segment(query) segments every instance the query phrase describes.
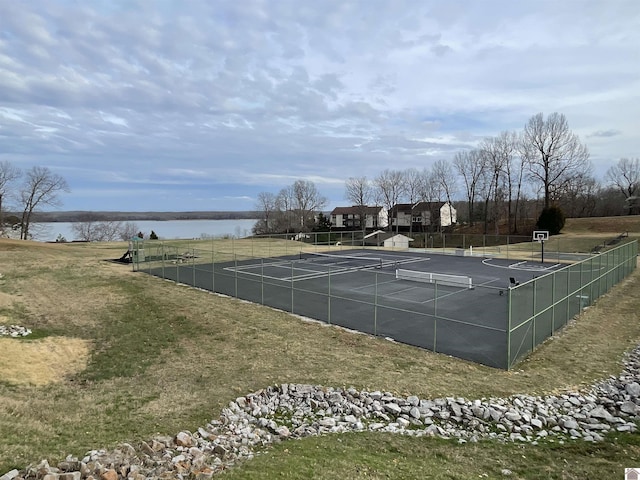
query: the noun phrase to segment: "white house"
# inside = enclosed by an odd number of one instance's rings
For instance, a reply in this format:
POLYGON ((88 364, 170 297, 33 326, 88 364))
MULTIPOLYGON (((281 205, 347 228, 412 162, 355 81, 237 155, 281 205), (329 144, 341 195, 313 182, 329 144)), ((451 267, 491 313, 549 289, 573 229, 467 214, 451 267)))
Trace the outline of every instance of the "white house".
POLYGON ((330 219, 332 227, 350 229, 354 230, 363 229, 361 218, 364 212, 365 220, 364 229, 385 228, 388 224, 387 215, 384 208, 379 206, 352 206, 350 207, 337 207, 330 213, 330 219))
POLYGON ((457 210, 448 202, 419 202, 415 204, 397 204, 393 206, 390 212, 391 222, 393 228, 398 227, 403 230, 408 230, 412 226, 414 231, 426 230, 430 227, 446 227, 457 223, 457 210))
POLYGON ((409 248, 410 244, 413 240, 413 239, 401 234, 397 234, 392 232, 386 232, 381 230, 377 230, 365 236, 364 241, 365 245, 381 246, 393 248, 399 248, 404 249, 409 248))

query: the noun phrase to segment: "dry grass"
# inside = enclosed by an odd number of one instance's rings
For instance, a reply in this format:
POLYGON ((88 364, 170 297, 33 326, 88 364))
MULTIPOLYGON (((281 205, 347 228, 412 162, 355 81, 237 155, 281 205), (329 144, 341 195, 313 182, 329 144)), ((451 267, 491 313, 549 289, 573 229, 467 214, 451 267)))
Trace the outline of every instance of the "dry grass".
POLYGON ((565 226, 562 232, 571 233, 582 233, 593 234, 598 233, 612 236, 625 232, 640 234, 640 215, 635 215, 631 216, 603 217, 570 218, 566 219, 565 226))
MULTIPOLYGON (((127 247, 123 243, 54 245, 0 240, 0 263, 4 277, 0 284, 0 312, 2 323, 18 323, 34 329, 43 338, 36 341, 6 339, 0 347, 12 343, 12 373, 4 369, 0 373, 0 472, 46 457, 62 457, 68 453, 84 454, 87 450, 146 439, 155 433, 173 434, 182 429, 194 429, 212 419, 231 398, 277 383, 297 382, 384 390, 403 395, 414 394, 424 397, 459 396, 470 398, 564 391, 620 371, 621 353, 640 342, 640 275, 638 271, 581 315, 577 322, 536 351, 513 371, 503 372, 461 360, 303 320, 283 312, 181 286, 157 278, 131 272, 130 266, 115 265, 102 260, 119 257, 127 247), (45 363, 35 364, 35 356, 44 357, 45 363)), ((270 245, 274 252, 284 247, 290 254, 291 245, 270 245)))
POLYGON ((0 379, 17 385, 26 384, 40 386, 56 382, 61 382, 66 378, 83 370, 86 366, 91 344, 85 340, 62 337, 49 337, 32 341, 0 338, 0 379))

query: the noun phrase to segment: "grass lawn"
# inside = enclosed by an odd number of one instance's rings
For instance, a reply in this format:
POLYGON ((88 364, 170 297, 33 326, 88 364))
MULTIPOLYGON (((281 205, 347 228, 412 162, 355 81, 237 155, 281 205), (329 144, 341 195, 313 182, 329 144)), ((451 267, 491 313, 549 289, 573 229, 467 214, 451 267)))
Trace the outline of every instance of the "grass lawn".
MULTIPOLYGON (((122 255, 126 244, 45 244, 0 240, 0 324, 23 324, 35 332, 26 339, 0 339, 0 474, 46 458, 56 461, 70 453, 81 456, 88 450, 144 440, 158 434, 173 435, 181 430, 194 430, 216 417, 228 400, 275 383, 308 383, 384 391, 427 398, 461 396, 470 399, 520 393, 537 394, 554 393, 583 388, 601 378, 619 372, 623 353, 640 342, 640 269, 586 311, 573 324, 508 373, 444 356, 314 323, 305 322, 286 313, 189 288, 131 271, 131 267, 102 261, 122 255)), ((501 478, 503 468, 514 472, 509 478, 622 478, 624 469, 640 459, 640 434, 610 436, 603 444, 572 443, 538 446, 484 442, 460 445, 452 441, 366 433, 324 437, 279 443, 254 459, 227 472, 220 478, 501 478)), ((272 245, 274 251, 292 246, 272 245)))

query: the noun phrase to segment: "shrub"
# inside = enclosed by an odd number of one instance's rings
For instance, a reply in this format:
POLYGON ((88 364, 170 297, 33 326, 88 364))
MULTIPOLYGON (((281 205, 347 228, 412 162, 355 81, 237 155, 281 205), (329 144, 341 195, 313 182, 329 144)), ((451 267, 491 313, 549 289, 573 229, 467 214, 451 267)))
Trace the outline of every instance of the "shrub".
POLYGON ((537 228, 540 230, 548 230, 550 235, 556 235, 560 233, 565 224, 565 216, 562 210, 556 206, 551 206, 542 210, 537 223, 537 228))

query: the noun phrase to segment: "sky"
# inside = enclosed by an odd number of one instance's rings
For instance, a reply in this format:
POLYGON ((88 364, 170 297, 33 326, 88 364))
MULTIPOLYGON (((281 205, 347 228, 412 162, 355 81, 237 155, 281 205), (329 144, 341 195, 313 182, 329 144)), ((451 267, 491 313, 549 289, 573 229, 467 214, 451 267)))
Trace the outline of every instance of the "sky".
POLYGON ((521 131, 534 114, 564 113, 571 129, 589 147, 594 177, 603 181, 606 170, 622 157, 640 157, 640 3, 636 0, 555 1, 305 0, 109 0, 0 0, 0 158, 24 170, 42 165, 66 179, 71 192, 61 194, 61 210, 158 211, 217 210, 254 210, 258 192, 276 192, 298 180, 310 180, 328 200, 326 210, 346 204, 344 182, 350 177, 374 177, 385 169, 430 168, 438 159, 451 160, 457 151, 474 148, 482 139, 505 130, 521 131))

